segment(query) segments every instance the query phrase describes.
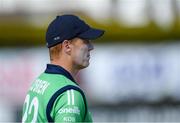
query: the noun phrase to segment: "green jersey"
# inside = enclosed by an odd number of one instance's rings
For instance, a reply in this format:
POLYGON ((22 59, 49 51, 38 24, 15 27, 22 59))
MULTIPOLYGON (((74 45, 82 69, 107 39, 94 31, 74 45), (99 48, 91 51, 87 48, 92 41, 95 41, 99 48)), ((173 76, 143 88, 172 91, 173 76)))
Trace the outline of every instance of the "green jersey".
POLYGON ((87 107, 87 103, 83 92, 76 83, 70 73, 66 71, 66 70, 59 66, 48 64, 47 67, 46 71, 39 76, 32 84, 26 96, 25 101, 23 107, 23 115, 22 122, 34 122, 32 123, 39 122, 92 122, 92 119, 87 107))

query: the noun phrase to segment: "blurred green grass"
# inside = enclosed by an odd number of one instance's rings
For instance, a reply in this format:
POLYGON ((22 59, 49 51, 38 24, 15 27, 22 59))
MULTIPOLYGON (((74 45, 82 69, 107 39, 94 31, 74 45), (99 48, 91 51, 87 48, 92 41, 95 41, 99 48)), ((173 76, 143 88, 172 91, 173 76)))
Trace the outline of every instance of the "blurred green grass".
MULTIPOLYGON (((180 21, 176 20, 173 24, 172 28, 168 30, 164 30, 158 27, 155 23, 151 21, 147 26, 143 27, 132 28, 121 25, 115 20, 111 19, 106 23, 99 23, 91 18, 86 16, 82 16, 87 22, 89 24, 97 28, 101 28, 105 30, 105 35, 101 38, 97 40, 97 43, 109 43, 109 41, 113 42, 134 43, 152 43, 167 42, 178 41, 180 38, 180 21)), ((0 45, 1 47, 12 46, 34 46, 45 45, 45 36, 47 26, 39 27, 35 26, 31 24, 22 16, 10 17, 12 16, 7 16, 0 19, 0 45)), ((50 19, 49 22, 51 21, 50 19)))

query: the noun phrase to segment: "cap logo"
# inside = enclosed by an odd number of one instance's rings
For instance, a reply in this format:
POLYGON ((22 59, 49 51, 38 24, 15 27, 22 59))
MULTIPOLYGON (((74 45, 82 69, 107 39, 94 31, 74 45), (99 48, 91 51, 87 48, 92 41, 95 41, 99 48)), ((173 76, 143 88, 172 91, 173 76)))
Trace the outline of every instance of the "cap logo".
POLYGON ((60 39, 59 35, 58 37, 55 37, 54 39, 55 41, 60 39))

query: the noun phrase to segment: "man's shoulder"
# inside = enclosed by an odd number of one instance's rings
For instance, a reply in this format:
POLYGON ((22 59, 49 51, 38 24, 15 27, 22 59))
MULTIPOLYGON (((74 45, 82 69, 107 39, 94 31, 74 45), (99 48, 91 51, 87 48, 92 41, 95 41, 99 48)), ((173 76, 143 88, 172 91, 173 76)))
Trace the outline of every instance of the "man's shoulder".
POLYGON ((35 86, 36 82, 39 87, 43 87, 44 85, 45 90, 43 91, 44 93, 44 95, 49 95, 50 97, 54 95, 56 93, 63 93, 64 91, 69 89, 70 86, 70 88, 74 87, 72 88, 76 88, 80 89, 78 85, 74 82, 73 82, 69 79, 62 75, 58 74, 48 74, 44 73, 42 74, 33 82, 35 86), (61 91, 63 92, 60 92, 61 91))

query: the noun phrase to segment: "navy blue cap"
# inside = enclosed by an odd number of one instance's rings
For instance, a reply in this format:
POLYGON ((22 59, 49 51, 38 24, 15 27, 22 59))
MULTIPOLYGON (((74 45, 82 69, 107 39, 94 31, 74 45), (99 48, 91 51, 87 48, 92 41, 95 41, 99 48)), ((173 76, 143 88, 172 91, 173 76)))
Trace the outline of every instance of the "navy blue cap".
POLYGON ((46 33, 46 37, 47 47, 49 48, 63 42, 65 40, 69 40, 73 38, 77 37, 88 40, 92 40, 96 39, 104 34, 104 31, 99 29, 92 28, 82 20, 78 17, 74 15, 61 15, 63 16, 58 16, 50 23, 46 33))

